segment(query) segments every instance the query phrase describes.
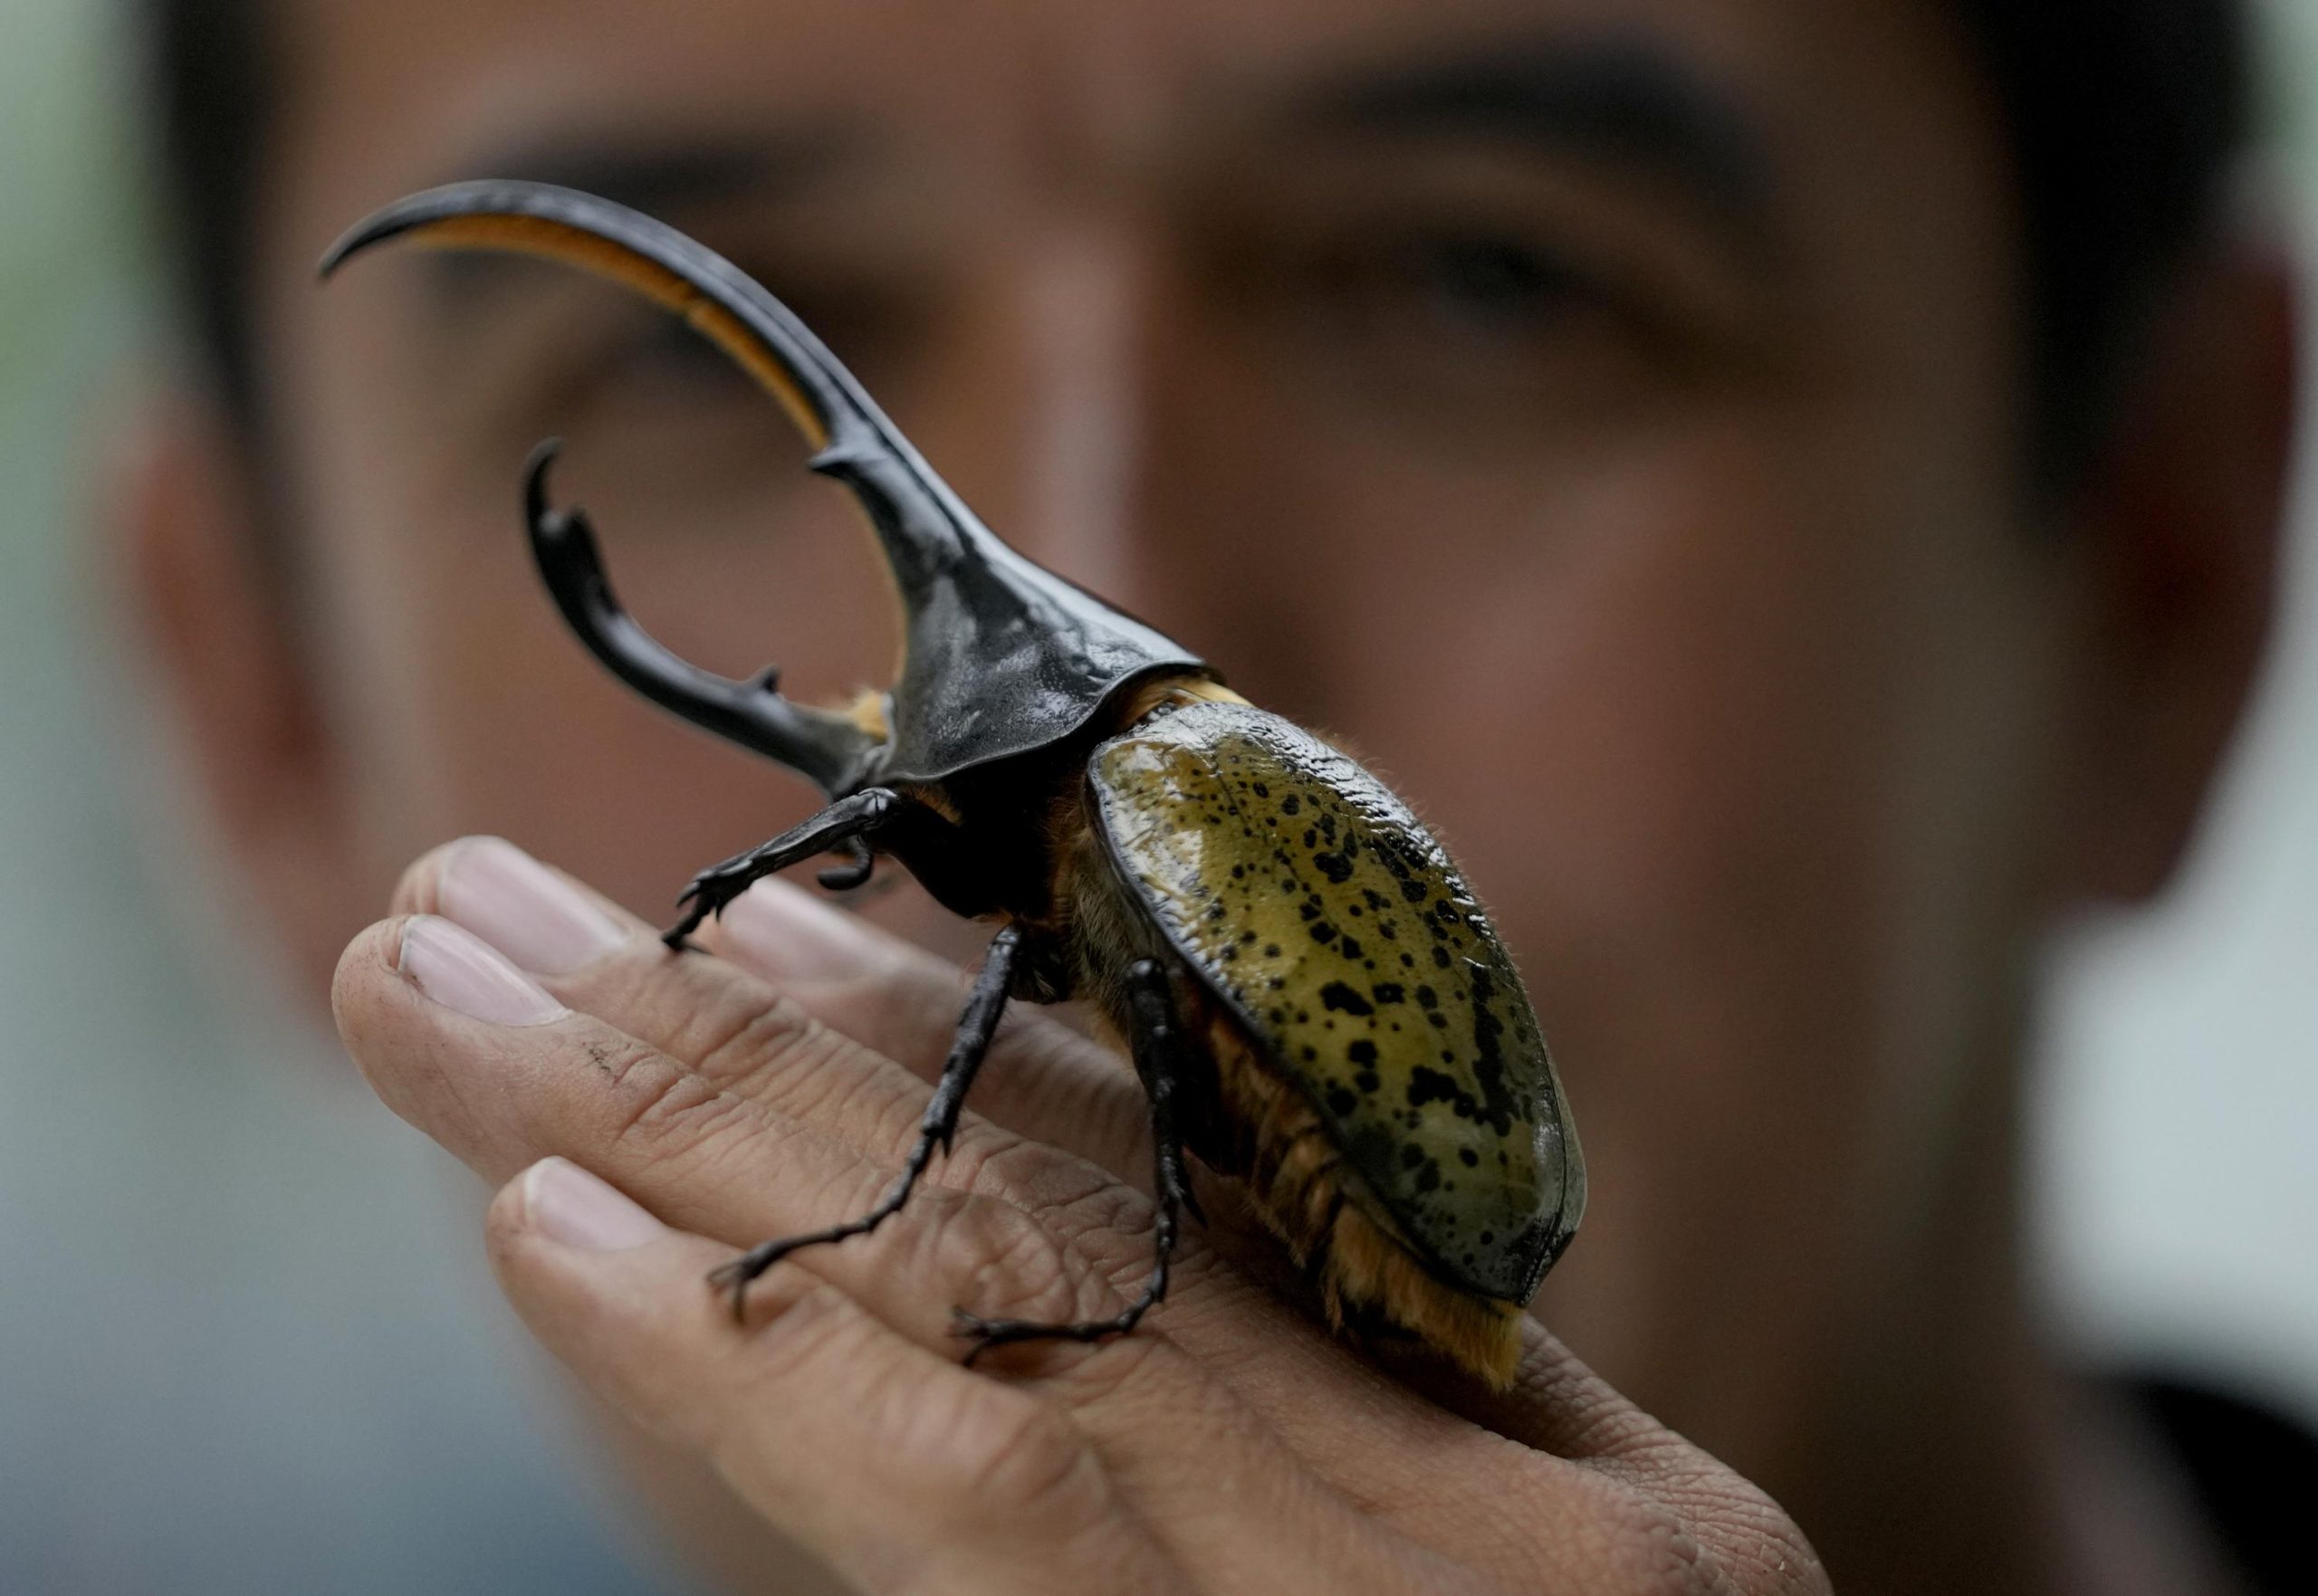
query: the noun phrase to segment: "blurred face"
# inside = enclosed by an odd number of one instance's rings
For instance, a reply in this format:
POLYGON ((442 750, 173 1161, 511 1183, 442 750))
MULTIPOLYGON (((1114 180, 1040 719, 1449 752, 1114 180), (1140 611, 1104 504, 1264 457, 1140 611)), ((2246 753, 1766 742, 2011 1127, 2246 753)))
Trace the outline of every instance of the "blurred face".
POLYGON ((369 208, 429 183, 486 175, 565 180, 641 205, 703 238, 790 300, 1001 534, 1210 655, 1250 698, 1347 740, 1436 823, 1501 920, 1562 1059, 1595 1171, 1596 1209, 1543 1310, 1582 1354, 1703 1437, 1805 1404, 1787 1388, 1938 1219, 1968 1062, 2000 1041, 2050 834, 2045 768, 2068 617, 2054 547, 2022 526, 2015 298, 2002 156, 1969 63, 1931 6, 1784 0, 1178 0, 1142 5, 697 2, 675 28, 634 5, 412 0, 394 6, 286 5, 292 95, 277 133, 256 288, 302 641, 348 844, 311 957, 327 961, 407 856, 453 834, 499 831, 656 914, 694 868, 779 830, 810 807, 804 784, 679 728, 626 695, 561 630, 527 564, 516 509, 519 464, 544 435, 569 440, 560 492, 593 511, 625 595, 656 634, 698 663, 737 674, 777 660, 800 695, 886 680, 896 630, 848 502, 809 473, 776 409, 684 336, 614 291, 532 263, 406 254, 372 259, 316 292, 311 263, 369 208))

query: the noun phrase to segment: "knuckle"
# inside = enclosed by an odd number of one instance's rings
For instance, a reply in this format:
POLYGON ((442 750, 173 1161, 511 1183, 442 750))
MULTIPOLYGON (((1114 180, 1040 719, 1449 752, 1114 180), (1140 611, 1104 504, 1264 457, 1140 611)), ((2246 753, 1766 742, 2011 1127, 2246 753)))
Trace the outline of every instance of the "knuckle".
POLYGON ((978 1521, 975 1527, 988 1534, 987 1517, 994 1511, 1019 1524, 1027 1521, 1049 1530, 1085 1523, 1101 1515, 1108 1505, 1108 1484, 1096 1457, 1076 1428, 1058 1410, 1023 1393, 978 1382, 1015 1400, 960 1402, 945 1434, 937 1437, 945 1454, 957 1458, 963 1477, 976 1480, 980 1489, 960 1506, 978 1521))
POLYGON ((890 1105, 884 1099, 865 1108, 856 1102, 872 1092, 876 1079, 876 1061, 844 1035, 821 1024, 794 1002, 752 981, 733 983, 725 970, 710 968, 704 972, 707 984, 682 991, 678 1019, 666 1043, 667 1050, 686 1062, 710 1083, 780 1115, 827 1128, 848 1119, 869 1124, 890 1105))
POLYGON ((711 1082, 647 1046, 623 1038, 590 1040, 585 1051, 607 1094, 608 1134, 613 1142, 628 1145, 654 1157, 695 1152, 748 1130, 747 1105, 711 1082))
POLYGON ((768 1277, 751 1285, 747 1305, 747 1335, 734 1343, 737 1367, 731 1383, 741 1400, 704 1403, 696 1411, 697 1431, 687 1438, 728 1477, 738 1478, 747 1472, 749 1459, 763 1444, 763 1414, 781 1411, 801 1382, 817 1383, 819 1364, 826 1358, 842 1356, 841 1341, 852 1305, 838 1286, 795 1272, 784 1272, 785 1278, 768 1277))
POLYGON ((1117 1286, 1138 1281, 1150 1266, 1156 1241, 1156 1211, 1152 1202, 1139 1192, 1111 1178, 1091 1180, 1065 1199, 1043 1209, 1061 1234, 1068 1238, 1071 1251, 1084 1258, 1091 1271, 1117 1286))
POLYGON ((694 1443, 729 1479, 743 1480, 759 1469, 767 1440, 764 1416, 790 1407, 800 1388, 826 1389, 833 1381, 855 1389, 862 1400, 857 1420, 872 1445, 909 1465, 905 1478, 916 1484, 908 1507, 934 1539, 958 1542, 1031 1523, 1047 1534, 1080 1527, 1099 1518, 1112 1505, 1107 1478, 1077 1429, 1059 1410, 1020 1391, 985 1380, 859 1379, 861 1350, 853 1338, 866 1322, 862 1309, 833 1284, 806 1281, 767 1295, 761 1310, 752 1307, 739 1400, 702 1405, 694 1443))
POLYGON ((952 1283, 953 1291, 963 1296, 969 1289, 977 1312, 1001 1311, 1011 1316, 1066 1319, 1079 1312, 1086 1290, 1063 1246, 1031 1216, 1002 1200, 946 1191, 931 1205, 920 1231, 915 1263, 927 1277, 952 1283))
POLYGON ((746 1000, 704 1007, 683 1050, 704 1074, 720 1081, 752 1086, 775 1086, 800 1065, 814 1062, 812 1053, 828 1051, 829 1036, 786 999, 775 998, 769 1001, 746 1000))

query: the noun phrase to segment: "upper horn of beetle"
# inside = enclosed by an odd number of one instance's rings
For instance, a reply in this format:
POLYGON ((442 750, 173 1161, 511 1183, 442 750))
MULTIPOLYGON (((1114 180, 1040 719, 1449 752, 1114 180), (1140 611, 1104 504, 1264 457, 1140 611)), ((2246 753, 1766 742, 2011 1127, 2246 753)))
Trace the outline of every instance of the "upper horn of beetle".
POLYGON ((541 255, 602 274, 677 312, 773 394, 817 451, 810 466, 851 488, 876 534, 905 611, 905 658, 891 696, 890 739, 849 783, 942 779, 967 768, 1044 748, 1082 728, 1126 683, 1159 671, 1209 672, 1203 663, 1168 638, 1011 549, 966 508, 815 335, 777 298, 736 266, 675 229, 613 202, 553 186, 495 179, 436 187, 390 205, 350 230, 323 258, 323 276, 361 250, 397 237, 437 247, 496 250, 541 255))

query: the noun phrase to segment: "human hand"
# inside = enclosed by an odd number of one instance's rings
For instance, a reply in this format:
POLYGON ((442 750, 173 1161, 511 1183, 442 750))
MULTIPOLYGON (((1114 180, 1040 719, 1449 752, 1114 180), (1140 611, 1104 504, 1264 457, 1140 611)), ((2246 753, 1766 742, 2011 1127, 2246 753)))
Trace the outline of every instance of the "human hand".
POLYGON ((1216 1234, 1194 1226, 1178 1254, 1172 1293, 1136 1333, 1102 1344, 1009 1347, 963 1368, 952 1309, 1049 1320, 1113 1314, 1149 1270, 1152 1221, 1142 1089, 1120 1060, 1049 1018, 1017 1013, 1001 1032, 957 1143, 902 1212, 874 1235, 799 1253, 752 1287, 744 1328, 705 1279, 740 1247, 854 1217, 876 1201, 910 1143, 966 990, 961 972, 782 883, 760 885, 702 938, 720 957, 668 954, 649 927, 501 842, 476 839, 436 851, 407 873, 389 919, 358 936, 339 965, 334 1000, 344 1040, 385 1102, 496 1184, 488 1241, 504 1290, 537 1336, 592 1390, 658 1437, 708 1457, 755 1513, 868 1592, 1825 1592, 1827 1584, 1799 1530, 1760 1492, 1625 1402, 1533 1324, 1515 1387, 1496 1396, 1426 1365, 1384 1371, 1331 1337, 1269 1284, 1270 1248, 1231 1222, 1226 1190, 1207 1186, 1216 1234))

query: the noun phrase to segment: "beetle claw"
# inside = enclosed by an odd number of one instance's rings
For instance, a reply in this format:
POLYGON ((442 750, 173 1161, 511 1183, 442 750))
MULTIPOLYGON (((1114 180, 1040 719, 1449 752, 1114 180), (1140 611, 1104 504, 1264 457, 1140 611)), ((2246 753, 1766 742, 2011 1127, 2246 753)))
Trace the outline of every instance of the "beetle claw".
POLYGON ((818 873, 817 880, 824 889, 833 892, 851 891, 867 884, 872 877, 876 865, 875 855, 866 839, 857 836, 848 840, 845 848, 850 857, 846 865, 829 868, 818 873))
POLYGON ((745 1324, 747 1289, 760 1272, 752 1269, 752 1256, 745 1254, 711 1271, 706 1279, 713 1290, 730 1295, 733 1318, 736 1324, 745 1324))

